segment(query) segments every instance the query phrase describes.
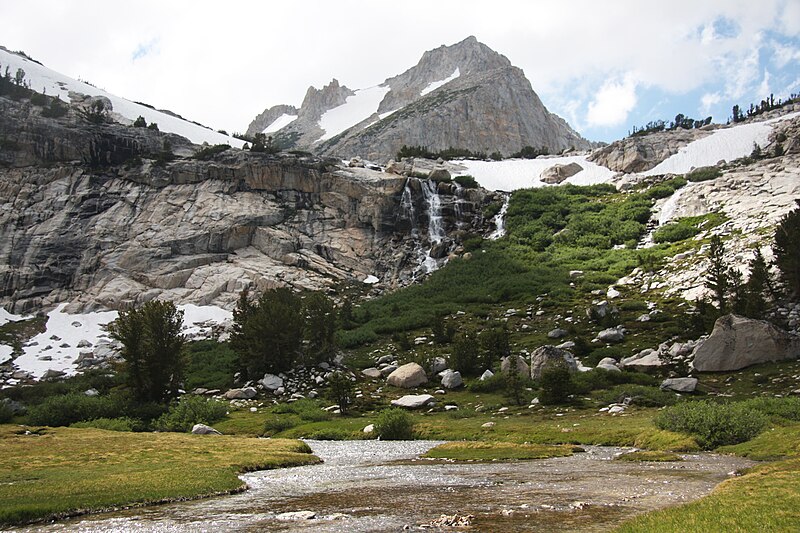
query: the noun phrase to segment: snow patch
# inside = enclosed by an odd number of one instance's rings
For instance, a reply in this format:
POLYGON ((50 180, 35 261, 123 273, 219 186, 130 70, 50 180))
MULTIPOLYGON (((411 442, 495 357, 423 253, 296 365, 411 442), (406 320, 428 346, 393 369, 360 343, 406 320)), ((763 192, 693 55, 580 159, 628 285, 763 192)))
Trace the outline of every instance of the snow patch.
POLYGON ((4 363, 12 358, 13 350, 13 346, 4 345, 0 345, 0 364, 4 363))
POLYGON ((86 83, 71 78, 15 54, 0 49, 0 63, 4 69, 8 66, 12 76, 19 67, 25 72, 25 80, 30 83, 30 88, 38 92, 44 91, 48 96, 58 96, 62 101, 70 102, 69 92, 73 91, 91 96, 103 96, 108 98, 113 106, 113 112, 133 121, 140 115, 149 123, 157 123, 160 131, 174 133, 185 137, 194 143, 225 144, 240 148, 244 145, 244 141, 222 134, 210 129, 133 102, 109 93, 86 83))
POLYGON ((641 174, 649 176, 671 173, 676 174, 685 174, 695 168, 715 165, 722 160, 729 162, 750 155, 755 143, 762 147, 767 146, 769 135, 772 131, 772 124, 798 116, 800 112, 796 112, 766 121, 739 125, 733 127, 720 129, 710 135, 697 140, 690 143, 652 169, 641 174))
POLYGON ((292 115, 284 113, 263 130, 262 133, 266 134, 276 132, 289 124, 298 118, 298 115, 292 115))
POLYGON ((325 132, 317 142, 332 138, 355 125, 367 119, 376 113, 382 100, 391 89, 386 86, 377 86, 355 91, 354 95, 347 97, 346 102, 339 106, 325 112, 320 118, 319 125, 325 132))
POLYGON ((433 82, 424 88, 420 93, 421 96, 424 96, 429 93, 457 78, 460 76, 460 71, 458 67, 457 67, 451 76, 442 80, 433 82))
POLYGON ((0 326, 1 326, 9 322, 14 322, 30 318, 29 316, 25 316, 17 315, 13 314, 2 308, 0 308, 0 326))
POLYGON ((363 283, 368 284, 375 284, 379 282, 379 278, 373 275, 369 275, 364 279, 363 283))
MULTIPOLYGON (((14 362, 15 366, 39 378, 49 369, 62 371, 69 375, 76 373, 75 361, 82 351, 91 351, 99 342, 111 340, 103 327, 118 317, 118 311, 111 311, 70 314, 63 311, 67 304, 63 303, 49 313, 45 332, 35 336, 23 348, 23 353, 14 362), (77 348, 81 340, 89 341, 93 346, 77 348), (43 356, 51 360, 42 360, 43 356)), ((232 321, 232 312, 215 306, 199 306, 191 304, 177 306, 184 312, 183 334, 190 338, 206 337, 212 325, 223 324, 232 321)), ((0 346, 0 362, 10 359, 10 347, 0 346)))
POLYGON ((566 165, 574 162, 578 164, 584 169, 563 182, 578 185, 587 185, 608 182, 615 176, 614 172, 605 167, 596 164, 587 160, 585 155, 543 158, 531 159, 516 159, 501 161, 486 161, 460 160, 452 162, 465 166, 464 174, 472 175, 481 186, 490 190, 510 191, 527 188, 548 186, 539 179, 543 172, 557 164, 566 165))

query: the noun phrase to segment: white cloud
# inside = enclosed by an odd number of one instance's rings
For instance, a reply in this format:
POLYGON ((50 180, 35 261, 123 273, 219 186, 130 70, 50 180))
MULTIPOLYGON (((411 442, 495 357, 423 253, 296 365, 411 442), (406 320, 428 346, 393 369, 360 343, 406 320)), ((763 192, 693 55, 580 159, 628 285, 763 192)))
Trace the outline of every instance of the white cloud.
POLYGON ((622 81, 607 81, 600 89, 592 102, 588 105, 587 121, 590 126, 600 127, 615 126, 624 123, 637 102, 636 89, 637 83, 632 75, 628 74, 622 81))
POLYGON ((770 72, 765 69, 763 77, 756 94, 756 98, 763 98, 771 93, 770 86, 770 72))
POLYGON ((702 115, 709 115, 711 112, 711 108, 721 102, 722 98, 719 92, 715 92, 713 93, 707 93, 702 96, 700 110, 702 115))

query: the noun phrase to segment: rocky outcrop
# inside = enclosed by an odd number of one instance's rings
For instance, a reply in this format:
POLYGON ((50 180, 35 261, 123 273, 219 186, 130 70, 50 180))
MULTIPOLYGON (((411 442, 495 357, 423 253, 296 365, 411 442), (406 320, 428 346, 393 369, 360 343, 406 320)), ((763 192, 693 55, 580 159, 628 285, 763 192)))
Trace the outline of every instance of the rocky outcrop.
POLYGON ((546 345, 538 348, 531 353, 530 377, 533 379, 540 379, 543 371, 549 366, 556 365, 563 365, 574 373, 578 369, 576 361, 572 353, 554 346, 546 345))
POLYGON ((731 371, 762 363, 796 359, 800 356, 800 338, 777 328, 768 322, 750 319, 735 315, 726 315, 717 319, 711 334, 694 352, 693 367, 699 371, 731 371))
POLYGON ((557 164, 545 170, 541 175, 539 179, 544 183, 551 184, 559 184, 583 170, 583 167, 579 164, 574 162, 565 165, 557 164))
POLYGON ((691 142, 710 134, 714 126, 710 126, 699 129, 681 129, 640 136, 629 137, 612 143, 593 152, 588 159, 613 171, 628 173, 644 172, 653 168, 691 142))
MULTIPOLYGON (((360 282, 372 275, 380 280, 377 289, 408 283, 417 276, 429 244, 429 204, 420 181, 410 187, 406 177, 360 168, 345 168, 337 161, 288 154, 270 155, 230 149, 206 160, 186 159, 197 149, 180 137, 116 124, 87 124, 71 114, 61 119, 47 119, 25 105, 0 97, 0 135, 15 134, 14 150, 0 150, 0 230, 0 304, 20 312, 71 300, 80 308, 106 307, 117 308, 161 297, 181 303, 210 304, 231 307, 242 288, 263 289, 281 285, 321 290, 341 281, 360 282), (163 155, 165 146, 175 147, 168 162, 163 155), (405 199, 414 209, 413 215, 400 207, 405 199)), ((440 184, 436 191, 442 208, 438 215, 444 235, 437 247, 440 264, 454 250, 463 231, 483 231, 481 212, 486 193, 476 189, 458 191, 453 184, 440 184)))
MULTIPOLYGON (((321 128, 320 119, 324 113, 346 103, 349 96, 359 98, 365 95, 339 85, 337 80, 320 90, 310 88, 302 105, 297 112, 298 118, 274 135, 279 144, 313 151, 319 154, 348 158, 359 156, 384 163, 392 158, 403 145, 420 145, 436 151, 454 147, 489 153, 496 151, 509 155, 526 146, 547 147, 552 154, 568 149, 588 149, 591 144, 581 137, 562 119, 547 111, 521 70, 511 65, 508 59, 470 37, 461 42, 426 52, 416 66, 399 75, 387 79, 374 89, 382 93, 371 115, 349 125, 347 130, 332 136, 321 128)), ((276 118, 278 112, 274 106, 254 120, 247 131, 255 132, 264 127, 268 118, 276 118)))
POLYGON ((258 133, 262 133, 279 118, 286 115, 298 116, 298 110, 295 106, 281 104, 272 107, 257 115, 248 127, 246 134, 251 137, 258 133))
POLYGON ((406 395, 400 398, 391 401, 391 406, 413 409, 420 408, 435 402, 435 398, 429 394, 423 394, 419 395, 406 395))
POLYGON ((694 392, 698 382, 697 378, 686 377, 682 378, 669 378, 663 381, 660 386, 660 390, 667 390, 675 392, 694 392))

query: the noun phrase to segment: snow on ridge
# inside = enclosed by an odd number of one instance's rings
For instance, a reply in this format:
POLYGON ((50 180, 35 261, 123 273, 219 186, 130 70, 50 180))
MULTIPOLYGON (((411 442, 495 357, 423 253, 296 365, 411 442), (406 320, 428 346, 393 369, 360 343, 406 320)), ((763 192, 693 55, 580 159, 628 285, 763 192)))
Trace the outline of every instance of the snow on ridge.
POLYGON ((676 174, 685 174, 696 168, 715 165, 722 160, 729 162, 750 155, 755 143, 762 147, 768 144, 768 138, 772 130, 772 124, 799 116, 800 111, 765 121, 736 125, 732 127, 718 129, 710 135, 694 141, 690 143, 652 169, 641 174, 648 176, 671 173, 676 174))
POLYGON ((519 189, 548 186, 539 179, 543 172, 557 164, 565 165, 575 162, 584 169, 563 182, 578 185, 588 185, 609 182, 616 173, 604 167, 586 160, 586 155, 569 156, 528 159, 513 159, 501 161, 461 160, 451 162, 467 167, 463 174, 472 175, 481 186, 489 190, 513 191, 519 189))
MULTIPOLYGON (((118 311, 106 311, 75 314, 65 313, 66 302, 49 312, 45 332, 34 336, 23 348, 23 354, 14 360, 14 365, 38 378, 50 369, 61 371, 71 375, 77 371, 75 363, 81 352, 90 351, 100 343, 111 341, 103 327, 118 317, 118 311), (83 340, 90 342, 93 346, 78 348, 77 345, 83 340), (42 356, 50 360, 41 360, 42 356)), ((215 306, 199 306, 192 304, 183 304, 176 307, 184 312, 184 317, 182 333, 190 338, 207 336, 209 325, 216 324, 223 324, 232 320, 232 312, 215 306)), ((10 359, 12 351, 10 346, 0 345, 0 362, 10 359)), ((8 315, 17 319, 25 318, 1 313, 0 316, 8 315)))
POLYGON ((388 86, 379 85, 365 89, 356 90, 354 95, 348 96, 345 103, 327 111, 320 118, 319 125, 325 132, 316 142, 322 141, 332 138, 377 113, 381 101, 390 90, 388 86))
POLYGON ((451 76, 442 80, 433 82, 427 86, 420 92, 420 96, 424 96, 429 93, 457 78, 460 76, 460 69, 457 67, 451 76))
POLYGON ((262 133, 266 134, 276 132, 288 125, 292 122, 298 118, 298 115, 292 115, 284 113, 263 130, 262 133))
POLYGON ((132 121, 141 115, 149 123, 157 123, 160 131, 178 134, 187 138, 194 143, 225 144, 240 148, 244 145, 244 141, 156 110, 130 101, 78 80, 68 77, 37 63, 0 48, 0 64, 3 70, 8 66, 12 76, 19 67, 25 72, 25 80, 29 82, 31 89, 39 92, 43 91, 50 96, 58 96, 62 101, 69 102, 69 91, 94 96, 105 96, 112 102, 114 112, 132 121))

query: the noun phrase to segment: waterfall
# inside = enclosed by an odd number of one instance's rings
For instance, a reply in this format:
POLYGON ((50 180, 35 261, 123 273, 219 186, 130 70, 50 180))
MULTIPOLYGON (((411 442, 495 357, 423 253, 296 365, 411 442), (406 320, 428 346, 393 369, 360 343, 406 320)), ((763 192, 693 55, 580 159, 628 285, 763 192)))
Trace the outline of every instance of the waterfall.
POLYGON ((412 196, 412 192, 409 183, 412 178, 407 178, 401 198, 401 211, 404 218, 408 218, 411 222, 412 232, 416 232, 416 215, 412 196))
POLYGON ((428 218, 429 216, 428 231, 429 241, 434 244, 438 244, 444 239, 445 235, 441 213, 441 200, 438 194, 438 184, 431 179, 422 182, 422 192, 428 208, 428 218))
POLYGON ((500 210, 493 218, 493 222, 495 225, 495 230, 487 237, 491 240, 496 240, 502 237, 506 234, 505 225, 505 217, 509 206, 511 194, 504 194, 504 200, 500 210))

